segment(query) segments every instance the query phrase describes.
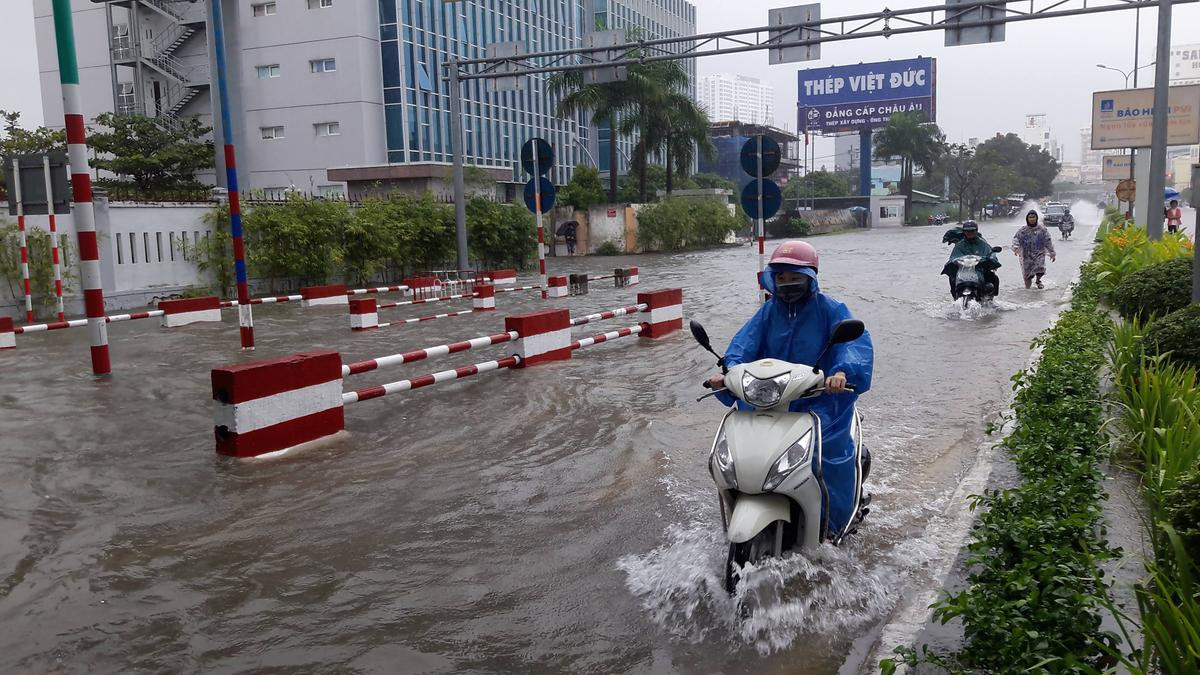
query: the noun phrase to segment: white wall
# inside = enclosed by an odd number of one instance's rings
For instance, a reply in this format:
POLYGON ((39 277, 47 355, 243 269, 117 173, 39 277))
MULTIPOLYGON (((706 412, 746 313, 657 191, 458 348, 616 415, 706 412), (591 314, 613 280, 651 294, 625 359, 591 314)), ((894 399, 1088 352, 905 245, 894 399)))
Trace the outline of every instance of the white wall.
MULTIPOLYGON (((208 283, 192 262, 184 259, 181 242, 186 233, 188 245, 211 231, 203 217, 214 208, 211 204, 110 204, 99 200, 96 205, 96 219, 100 242, 101 274, 108 312, 144 306, 157 297, 169 296, 187 287, 208 283)), ((68 314, 82 314, 81 288, 78 278, 76 235, 72 215, 56 216, 56 229, 70 241, 70 255, 65 255, 64 284, 70 288, 64 295, 68 314)), ((23 296, 14 298, 6 284, 0 283, 0 315, 19 316, 23 309, 23 296)), ((35 229, 48 232, 47 216, 26 216, 26 226, 31 235, 36 235, 35 229)), ((35 296, 35 309, 41 299, 35 296)), ((7 204, 0 206, 7 214, 7 204)))

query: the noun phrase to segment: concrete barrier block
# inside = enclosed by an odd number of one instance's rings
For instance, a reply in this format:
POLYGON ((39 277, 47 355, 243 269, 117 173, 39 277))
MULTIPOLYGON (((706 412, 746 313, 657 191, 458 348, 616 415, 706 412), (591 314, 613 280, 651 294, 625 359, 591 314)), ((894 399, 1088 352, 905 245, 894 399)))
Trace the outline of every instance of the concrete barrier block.
POLYGON ((682 306, 682 289, 666 289, 648 292, 639 293, 637 297, 638 304, 647 304, 648 320, 643 323, 644 328, 641 333, 641 337, 652 338, 659 338, 682 328, 683 313, 682 306))
POLYGON ((302 307, 308 307, 330 305, 347 305, 349 300, 347 287, 343 284, 335 285, 313 286, 301 288, 299 293, 302 297, 302 307))
POLYGON ((569 293, 568 277, 564 276, 552 276, 547 278, 547 291, 548 297, 553 298, 567 297, 569 293))
POLYGON ((164 312, 161 318, 161 326, 169 328, 182 326, 202 322, 218 322, 222 321, 220 299, 215 296, 181 299, 175 300, 161 300, 156 307, 164 312))
POLYGON ((0 317, 0 349, 15 349, 16 346, 13 320, 9 317, 0 317))
POLYGON ((569 311, 564 308, 547 310, 531 314, 505 317, 505 331, 517 331, 520 337, 516 342, 517 353, 521 358, 520 368, 546 362, 571 359, 571 328, 569 311))
POLYGON ((495 311, 496 307, 495 296, 495 287, 490 284, 486 284, 476 283, 473 288, 473 309, 476 311, 495 311))
POLYGON ((375 329, 379 327, 377 308, 377 302, 375 298, 363 298, 349 300, 350 326, 352 330, 359 331, 375 329))

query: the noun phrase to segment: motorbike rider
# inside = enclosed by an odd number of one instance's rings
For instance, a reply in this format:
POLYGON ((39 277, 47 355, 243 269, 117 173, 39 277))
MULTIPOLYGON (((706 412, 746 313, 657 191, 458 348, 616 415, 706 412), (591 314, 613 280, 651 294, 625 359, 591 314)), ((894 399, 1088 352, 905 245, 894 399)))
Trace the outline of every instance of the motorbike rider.
MULTIPOLYGON (((853 341, 834 345, 821 357, 837 322, 853 318, 847 306, 820 292, 818 281, 819 257, 814 247, 804 241, 794 240, 783 243, 774 251, 767 269, 760 273, 760 281, 771 297, 733 338, 725 354, 725 366, 730 367, 764 358, 772 358, 819 367, 826 375, 824 396, 793 401, 789 409, 794 412, 811 411, 820 418, 823 434, 821 469, 830 495, 828 519, 830 530, 834 535, 842 534, 852 522, 856 488, 855 444, 850 434, 856 398, 870 388, 873 370, 873 345, 868 332, 853 341), (853 385, 854 391, 847 390, 847 384, 853 385)), ((724 387, 724 375, 714 375, 708 382, 715 390, 724 387)), ((736 401, 728 392, 720 392, 716 397, 728 407, 736 401)), ((864 477, 869 466, 864 456, 864 477)))
POLYGON ((967 220, 962 223, 961 227, 963 238, 956 243, 942 272, 949 277, 950 291, 953 297, 955 289, 958 266, 955 262, 958 258, 968 255, 975 255, 984 259, 978 264, 986 283, 991 284, 993 294, 998 296, 999 279, 994 270, 1001 266, 990 245, 979 233, 978 224, 972 220, 967 220))

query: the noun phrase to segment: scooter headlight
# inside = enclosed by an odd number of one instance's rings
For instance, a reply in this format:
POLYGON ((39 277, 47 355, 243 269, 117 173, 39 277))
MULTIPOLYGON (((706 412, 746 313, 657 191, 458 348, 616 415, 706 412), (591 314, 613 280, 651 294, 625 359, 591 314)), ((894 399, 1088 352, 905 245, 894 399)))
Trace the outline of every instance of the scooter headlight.
POLYGON ((755 377, 749 373, 744 373, 742 381, 743 397, 746 402, 753 406, 760 408, 767 408, 778 404, 791 378, 790 372, 772 378, 762 379, 755 377))
POLYGON ((811 454, 813 434, 813 430, 810 428, 782 454, 771 469, 763 486, 763 491, 772 491, 780 485, 795 468, 808 461, 811 454))
POLYGON ((721 475, 726 485, 731 488, 737 489, 737 481, 731 452, 724 432, 722 431, 715 444, 712 453, 713 461, 721 475))

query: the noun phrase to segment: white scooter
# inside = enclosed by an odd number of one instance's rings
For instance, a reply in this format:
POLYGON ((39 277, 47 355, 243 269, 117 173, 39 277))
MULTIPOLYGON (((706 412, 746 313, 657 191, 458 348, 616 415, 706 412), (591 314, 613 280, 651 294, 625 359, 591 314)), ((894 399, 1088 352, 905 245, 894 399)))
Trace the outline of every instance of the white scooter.
MULTIPOLYGON (((723 523, 729 544, 725 575, 725 589, 732 594, 736 585, 735 576, 741 566, 793 550, 813 550, 825 541, 837 544, 858 525, 868 512, 869 497, 863 498, 862 484, 870 470, 870 453, 862 444, 861 419, 856 409, 850 433, 855 445, 856 478, 853 516, 844 533, 831 533, 828 521, 829 494, 822 473, 822 431, 819 416, 809 412, 789 412, 789 405, 798 399, 819 397, 824 391, 825 375, 816 367, 768 358, 727 369, 724 387, 737 399, 755 408, 751 411, 739 410, 736 403, 726 415, 714 439, 708 463, 719 493, 723 523)), ((853 341, 864 333, 862 321, 846 320, 836 326, 826 351, 834 344, 853 341)), ((716 357, 724 370, 724 358, 716 354, 703 327, 695 320, 689 325, 697 342, 716 357)))

